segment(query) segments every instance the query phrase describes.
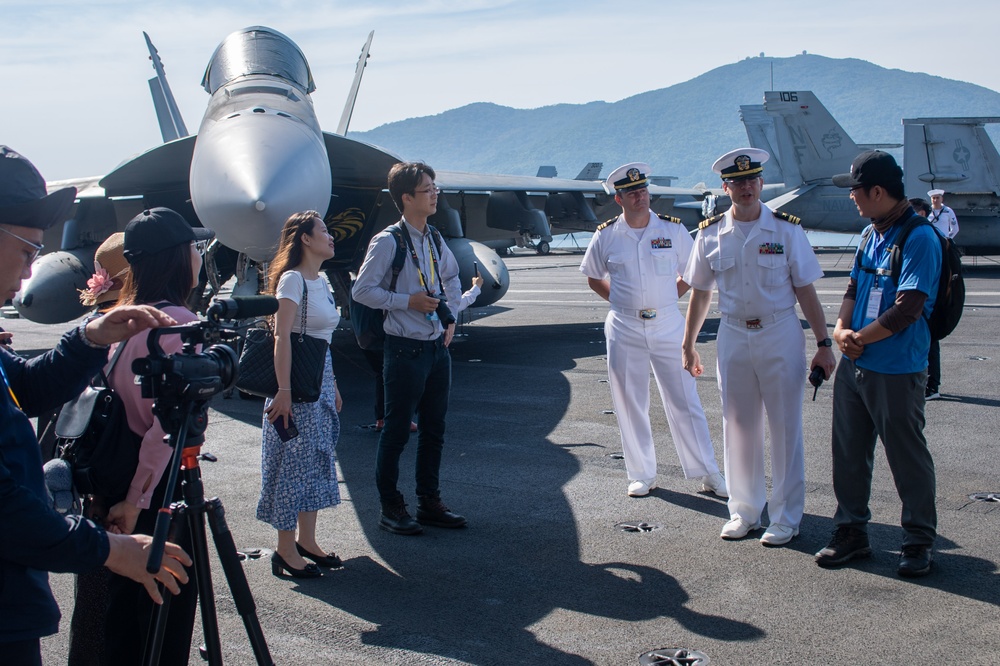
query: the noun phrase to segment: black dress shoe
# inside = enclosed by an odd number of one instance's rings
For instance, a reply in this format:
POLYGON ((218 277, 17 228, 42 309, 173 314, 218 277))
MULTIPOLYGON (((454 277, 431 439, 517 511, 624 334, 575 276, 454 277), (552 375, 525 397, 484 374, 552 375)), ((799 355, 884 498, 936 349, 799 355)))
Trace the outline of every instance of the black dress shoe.
POLYGON ((417 520, 420 524, 446 528, 461 528, 466 526, 467 522, 466 518, 452 511, 437 497, 421 497, 418 504, 417 515, 417 520))
POLYGON ((901 550, 898 568, 898 575, 911 578, 924 576, 930 573, 932 562, 932 556, 931 545, 904 545, 901 550))
POLYGON ((815 558, 816 563, 822 567, 832 567, 841 565, 853 559, 871 556, 872 552, 867 534, 862 530, 849 526, 841 526, 836 529, 833 537, 828 546, 816 553, 815 558))
POLYGON ((414 535, 422 533, 422 527, 407 513, 405 504, 400 497, 397 501, 383 503, 379 524, 380 528, 395 534, 406 535, 414 535))
POLYGON ((315 555, 304 548, 296 542, 296 551, 303 557, 311 560, 321 567, 330 568, 341 568, 343 564, 342 560, 335 553, 331 553, 324 555, 315 555))
POLYGON ((276 551, 271 555, 272 574, 278 577, 282 576, 283 570, 295 578, 319 578, 322 574, 316 564, 309 563, 303 569, 298 569, 291 567, 276 551))

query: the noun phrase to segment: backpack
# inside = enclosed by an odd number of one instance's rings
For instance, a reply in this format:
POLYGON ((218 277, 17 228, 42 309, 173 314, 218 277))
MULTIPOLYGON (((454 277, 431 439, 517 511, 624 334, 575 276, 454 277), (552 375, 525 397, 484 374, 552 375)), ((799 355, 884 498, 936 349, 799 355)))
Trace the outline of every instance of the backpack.
MULTIPOLYGON (((932 341, 938 341, 948 336, 956 327, 963 313, 966 291, 962 271, 962 253, 952 240, 948 239, 924 217, 914 214, 904 225, 890 251, 890 264, 889 275, 897 284, 901 271, 903 248, 912 230, 919 226, 930 225, 941 243, 942 261, 936 298, 931 314, 927 320, 932 341)), ((873 232, 871 225, 863 234, 855 262, 860 266, 861 251, 867 243, 873 232)), ((867 272, 885 273, 877 270, 861 267, 867 272)))
MULTIPOLYGON (((69 463, 72 469, 73 484, 78 493, 103 496, 115 501, 125 496, 137 468, 142 437, 129 428, 124 404, 120 396, 110 386, 104 369, 78 397, 62 406, 55 424, 55 456, 69 463)), ((124 341, 119 345, 108 366, 109 373, 126 345, 124 341)))
MULTIPOLYGON (((369 307, 356 301, 352 297, 349 309, 351 323, 360 348, 368 350, 378 350, 383 348, 385 334, 384 329, 384 321, 387 315, 386 311, 369 307)), ((397 281, 406 259, 402 226, 398 223, 385 228, 396 240, 396 251, 391 266, 392 276, 388 291, 395 292, 397 281)), ((440 234, 435 227, 428 225, 440 257, 442 246, 442 242, 440 234)))

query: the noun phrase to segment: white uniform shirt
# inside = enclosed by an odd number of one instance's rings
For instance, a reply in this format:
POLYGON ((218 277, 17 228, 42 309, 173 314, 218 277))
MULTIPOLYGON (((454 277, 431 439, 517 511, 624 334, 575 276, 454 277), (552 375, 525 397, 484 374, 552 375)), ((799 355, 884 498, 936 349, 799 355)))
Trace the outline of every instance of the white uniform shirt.
POLYGON ((663 220, 650 210, 650 222, 644 229, 632 229, 621 215, 611 224, 595 233, 585 253, 580 269, 587 277, 601 280, 610 278, 610 303, 616 307, 634 310, 675 307, 677 296, 676 278, 681 275, 694 243, 684 225, 663 220))
POLYGON ((699 231, 683 279, 694 288, 707 291, 718 285, 720 310, 726 316, 742 320, 766 317, 777 314, 795 306, 796 300, 793 288, 809 285, 824 275, 803 229, 798 225, 776 218, 770 209, 762 204, 760 218, 746 237, 735 227, 731 208, 725 213, 723 219, 699 231))
POLYGON ((957 217, 951 208, 943 205, 940 210, 932 210, 927 219, 947 238, 954 238, 957 234, 959 229, 957 217))

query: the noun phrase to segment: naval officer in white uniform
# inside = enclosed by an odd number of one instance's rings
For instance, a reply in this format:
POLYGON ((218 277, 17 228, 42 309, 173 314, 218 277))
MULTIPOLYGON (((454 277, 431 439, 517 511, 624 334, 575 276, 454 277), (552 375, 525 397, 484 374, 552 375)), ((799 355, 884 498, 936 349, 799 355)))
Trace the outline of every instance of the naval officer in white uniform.
POLYGON ((605 188, 622 208, 624 213, 599 226, 587 249, 580 268, 591 288, 611 305, 605 324, 610 384, 619 426, 628 477, 628 496, 644 496, 656 487, 657 461, 649 415, 650 399, 649 382, 650 366, 656 380, 677 454, 686 478, 700 478, 702 491, 726 497, 725 481, 717 466, 707 423, 693 379, 682 367, 680 349, 685 324, 676 301, 689 287, 680 277, 692 248, 692 238, 677 218, 661 217, 649 210, 649 164, 632 162, 615 169, 606 180, 605 188))
POLYGON ((945 191, 941 189, 935 189, 927 192, 931 200, 931 212, 927 219, 947 238, 952 239, 957 235, 959 228, 957 217, 952 208, 943 204, 945 191))
POLYGON ((733 204, 726 212, 702 221, 683 280, 692 286, 683 345, 683 365, 696 377, 704 371, 695 344, 711 303, 713 286, 718 285, 721 316, 717 340, 717 371, 722 400, 725 471, 728 483, 730 519, 720 532, 723 539, 740 539, 759 527, 762 512, 767 502, 770 523, 760 541, 770 547, 785 544, 798 534, 805 498, 802 408, 807 368, 821 366, 829 378, 836 366, 824 314, 812 283, 824 274, 796 217, 773 213, 760 202, 762 165, 770 157, 766 151, 744 147, 721 156, 713 166, 733 204), (808 367, 805 356, 805 337, 795 307, 797 300, 817 340, 818 349, 808 367), (766 500, 764 440, 764 414, 770 432, 772 491, 770 502, 766 500))

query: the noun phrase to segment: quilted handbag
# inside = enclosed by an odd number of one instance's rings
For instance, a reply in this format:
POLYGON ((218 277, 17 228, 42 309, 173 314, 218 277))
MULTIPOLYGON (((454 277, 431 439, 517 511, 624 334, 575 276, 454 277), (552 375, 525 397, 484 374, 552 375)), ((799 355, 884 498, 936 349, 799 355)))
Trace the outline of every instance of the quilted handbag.
MULTIPOLYGON (((308 295, 303 279, 303 295, 300 307, 300 334, 290 336, 291 354, 290 386, 293 402, 316 402, 320 396, 326 354, 329 353, 329 342, 306 335, 308 295)), ((274 366, 274 332, 268 327, 254 327, 247 330, 240 359, 236 387, 243 392, 272 399, 279 392, 274 366)))

